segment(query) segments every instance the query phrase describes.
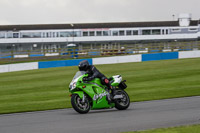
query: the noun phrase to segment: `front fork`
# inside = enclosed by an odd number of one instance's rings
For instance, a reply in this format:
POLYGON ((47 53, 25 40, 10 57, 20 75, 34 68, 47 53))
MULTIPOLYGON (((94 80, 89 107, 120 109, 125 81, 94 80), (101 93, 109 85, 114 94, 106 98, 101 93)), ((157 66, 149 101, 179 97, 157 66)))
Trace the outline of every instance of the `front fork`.
POLYGON ((83 100, 80 102, 85 103, 85 95, 83 91, 75 91, 77 92, 72 92, 72 94, 76 94, 80 96, 79 97, 83 100))
POLYGON ((83 92, 83 97, 81 102, 84 103, 85 103, 85 96, 83 92))

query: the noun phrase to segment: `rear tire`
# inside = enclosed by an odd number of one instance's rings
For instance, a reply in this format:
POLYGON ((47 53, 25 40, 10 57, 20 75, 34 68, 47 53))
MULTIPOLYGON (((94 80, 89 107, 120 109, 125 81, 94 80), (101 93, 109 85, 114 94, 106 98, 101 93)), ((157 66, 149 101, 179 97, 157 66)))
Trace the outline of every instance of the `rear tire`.
POLYGON ((115 108, 119 110, 124 110, 128 108, 130 104, 130 99, 127 93, 123 90, 118 90, 117 93, 118 94, 122 95, 124 97, 121 99, 116 99, 115 102, 115 108))
POLYGON ((81 114, 83 114, 88 113, 90 109, 90 105, 89 101, 87 97, 85 97, 85 101, 86 102, 82 103, 82 99, 78 96, 80 95, 74 94, 73 94, 71 98, 71 102, 72 106, 74 109, 76 111, 81 114))

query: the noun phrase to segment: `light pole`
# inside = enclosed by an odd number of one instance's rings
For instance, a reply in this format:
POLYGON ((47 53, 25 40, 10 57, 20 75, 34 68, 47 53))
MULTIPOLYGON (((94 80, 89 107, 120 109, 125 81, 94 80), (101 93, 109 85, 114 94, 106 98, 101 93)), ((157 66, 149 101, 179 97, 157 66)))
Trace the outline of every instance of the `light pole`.
POLYGON ((74 45, 74 25, 73 24, 69 24, 72 26, 73 31, 72 35, 73 39, 72 37, 72 42, 74 45))
POLYGON ((173 22, 175 19, 175 15, 173 13, 172 18, 173 16, 173 22))
MULTIPOLYGON (((73 30, 72 37, 72 45, 76 45, 74 43, 74 35, 75 37, 74 32, 74 25, 73 24, 69 24, 71 25, 73 30)), ((76 48, 72 47, 73 52, 71 53, 73 53, 72 57, 75 58, 75 49, 76 48)))

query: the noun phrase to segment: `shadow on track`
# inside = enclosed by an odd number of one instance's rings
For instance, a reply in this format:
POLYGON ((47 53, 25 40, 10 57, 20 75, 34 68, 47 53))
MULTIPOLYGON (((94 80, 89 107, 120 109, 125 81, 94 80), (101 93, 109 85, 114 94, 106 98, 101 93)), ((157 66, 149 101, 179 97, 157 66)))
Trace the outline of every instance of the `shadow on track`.
POLYGON ((76 111, 72 109, 71 111, 70 109, 70 112, 61 113, 63 114, 66 115, 88 115, 92 114, 90 115, 94 114, 107 113, 123 112, 128 112, 134 110, 132 108, 125 110, 118 110, 114 108, 112 109, 104 109, 92 110, 86 114, 80 114, 76 112, 76 111))

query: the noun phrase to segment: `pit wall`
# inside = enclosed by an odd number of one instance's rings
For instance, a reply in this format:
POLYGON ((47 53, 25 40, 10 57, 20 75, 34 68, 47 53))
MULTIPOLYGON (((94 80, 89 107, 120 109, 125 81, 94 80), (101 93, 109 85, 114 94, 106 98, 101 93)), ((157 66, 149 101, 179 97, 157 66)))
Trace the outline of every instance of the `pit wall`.
POLYGON ((83 59, 66 60, 58 61, 48 61, 38 62, 26 63, 12 64, 4 65, 0 65, 0 73, 11 72, 15 71, 30 70, 46 68, 61 67, 72 66, 76 66, 78 65, 80 61, 87 60, 88 60, 89 63, 93 65, 108 64, 124 63, 133 62, 154 61, 157 60, 180 59, 185 58, 196 58, 200 57, 200 50, 196 51, 188 51, 176 52, 162 53, 144 54, 131 55, 123 56, 104 57, 99 58, 83 59))

